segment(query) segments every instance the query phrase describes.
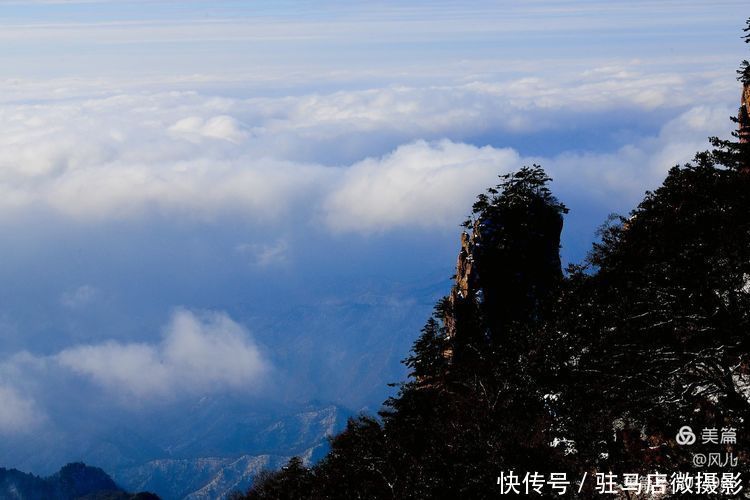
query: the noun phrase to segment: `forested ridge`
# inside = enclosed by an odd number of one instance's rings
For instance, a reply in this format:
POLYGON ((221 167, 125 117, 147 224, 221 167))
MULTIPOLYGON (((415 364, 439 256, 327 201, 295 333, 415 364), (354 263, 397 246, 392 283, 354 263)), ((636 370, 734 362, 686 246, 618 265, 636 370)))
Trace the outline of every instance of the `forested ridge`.
MULTIPOLYGON (((711 139, 712 149, 697 154, 692 162, 673 167, 660 187, 647 195, 628 216, 608 219, 585 262, 560 269, 559 244, 566 208, 550 191, 548 175, 537 165, 501 177, 501 183, 479 196, 466 223, 452 293, 438 303, 405 361, 410 374, 377 417, 363 415, 350 421, 345 431, 332 439, 329 455, 310 468, 296 458, 280 471, 263 474, 243 499, 353 499, 498 498, 502 492, 496 481, 502 472, 566 473, 572 485, 562 496, 546 487, 543 496, 585 498, 598 496, 593 479, 578 490, 580 478, 600 473, 625 474, 723 472, 748 474, 748 420, 750 409, 750 147, 746 140, 748 112, 744 98, 737 132, 731 140, 711 139), (737 443, 702 443, 684 447, 674 439, 685 424, 695 429, 732 429, 737 443), (718 452, 738 457, 737 465, 729 469, 696 467, 692 454, 718 452)), ((749 65, 744 61, 739 78, 747 90, 749 65)), ((685 498, 711 497, 698 493, 685 498)))
POLYGON ((34 500, 159 500, 156 495, 145 492, 134 494, 127 493, 118 486, 102 469, 88 466, 82 463, 71 463, 64 466, 56 473, 50 477, 44 478, 12 469, 0 468, 0 498, 5 499, 34 500))

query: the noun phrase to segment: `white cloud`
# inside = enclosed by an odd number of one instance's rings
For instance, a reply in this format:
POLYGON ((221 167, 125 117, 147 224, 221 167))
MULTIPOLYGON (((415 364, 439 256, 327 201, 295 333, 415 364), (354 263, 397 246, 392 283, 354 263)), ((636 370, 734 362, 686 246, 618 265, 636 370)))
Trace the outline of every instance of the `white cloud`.
POLYGON ((125 344, 114 342, 80 346, 66 349, 54 357, 59 364, 81 375, 86 376, 107 389, 141 398, 178 396, 184 394, 227 388, 249 390, 257 388, 270 367, 246 330, 222 312, 199 315, 183 309, 175 312, 160 344, 135 343, 125 344))
POLYGON ((183 219, 212 218, 222 215, 236 215, 244 219, 260 221, 284 216, 292 206, 318 190, 328 176, 325 167, 275 160, 260 160, 250 157, 228 158, 203 158, 163 163, 114 163, 71 171, 45 184, 39 192, 27 194, 37 196, 37 202, 72 219, 102 221, 148 216, 154 212, 183 219))
POLYGON ((182 119, 170 127, 169 131, 177 135, 191 139, 196 136, 225 140, 234 143, 239 143, 248 137, 248 133, 244 130, 244 126, 231 116, 223 115, 219 115, 205 120, 200 117, 195 116, 182 119))
POLYGON ((671 167, 692 160, 696 152, 710 148, 707 138, 713 135, 729 137, 732 125, 728 118, 733 112, 728 106, 697 106, 686 111, 665 124, 656 137, 646 137, 612 152, 595 154, 589 153, 564 153, 552 158, 538 158, 555 179, 555 188, 563 201, 567 198, 592 202, 608 207, 612 210, 616 207, 633 207, 646 190, 658 187, 671 167))
POLYGON ((20 394, 13 388, 7 385, 0 385, 0 433, 9 433, 24 432, 32 429, 41 422, 43 418, 34 402, 20 394))
POLYGON ((514 150, 472 146, 445 140, 431 143, 420 141, 397 148, 393 153, 380 158, 370 158, 348 168, 324 204, 325 220, 331 228, 341 231, 368 232, 403 227, 455 227, 466 216, 476 195, 497 182, 497 175, 539 162, 556 181, 553 188, 562 200, 585 201, 608 204, 610 210, 635 203, 645 190, 657 187, 670 167, 693 159, 695 152, 708 148, 707 136, 728 134, 730 109, 722 106, 715 107, 699 106, 689 110, 667 123, 657 137, 646 138, 609 153, 565 153, 549 158, 519 156, 514 150))
MULTIPOLYGON (((241 99, 181 92, 107 94, 86 99, 73 97, 28 104, 0 104, 0 218, 10 219, 25 211, 51 211, 74 220, 104 223, 114 220, 148 218, 156 214, 173 219, 212 219, 228 216, 271 224, 283 219, 304 223, 320 213, 328 226, 337 230, 379 231, 412 224, 420 227, 453 226, 464 216, 475 194, 494 181, 496 175, 535 159, 522 158, 509 149, 475 147, 461 142, 504 132, 513 135, 566 130, 570 122, 603 112, 612 117, 613 135, 620 111, 659 109, 676 115, 691 102, 706 100, 731 102, 736 99, 732 83, 717 83, 713 75, 648 73, 636 62, 559 75, 554 81, 536 77, 438 87, 392 87, 284 97, 241 99)), ((666 124, 655 145, 638 136, 617 152, 590 154, 570 144, 572 152, 536 159, 555 171, 558 182, 578 185, 577 196, 588 196, 583 186, 594 191, 643 190, 677 158, 692 154, 696 135, 721 134, 729 121, 714 119, 725 112, 726 105, 705 105, 683 115, 677 124, 666 124), (644 163, 651 165, 655 174, 644 177, 644 163), (638 177, 628 174, 633 167, 639 171, 638 177), (593 181, 582 185, 581 178, 593 181)), ((268 250, 268 257, 285 253, 268 250)), ((263 249, 254 249, 264 262, 263 249)), ((0 89, 14 85, 0 81, 0 89)))
POLYGON ((519 166, 520 159, 517 153, 509 149, 480 148, 444 140, 436 143, 418 142, 400 147, 390 154, 380 159, 368 159, 354 165, 344 173, 342 181, 325 202, 326 221, 333 229, 362 231, 381 230, 402 226, 431 227, 459 224, 462 213, 466 213, 474 196, 495 182, 497 175, 519 166))

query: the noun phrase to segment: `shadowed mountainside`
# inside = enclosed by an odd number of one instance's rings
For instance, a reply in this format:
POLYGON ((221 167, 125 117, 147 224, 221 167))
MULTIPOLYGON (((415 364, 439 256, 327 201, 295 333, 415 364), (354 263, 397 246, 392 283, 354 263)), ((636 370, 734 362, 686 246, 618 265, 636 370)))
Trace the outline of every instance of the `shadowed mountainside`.
POLYGON ((0 498, 6 499, 41 500, 158 500, 158 496, 148 493, 130 494, 119 488, 111 478, 101 469, 87 466, 82 463, 72 463, 62 467, 58 473, 46 478, 42 478, 13 469, 0 468, 0 498))

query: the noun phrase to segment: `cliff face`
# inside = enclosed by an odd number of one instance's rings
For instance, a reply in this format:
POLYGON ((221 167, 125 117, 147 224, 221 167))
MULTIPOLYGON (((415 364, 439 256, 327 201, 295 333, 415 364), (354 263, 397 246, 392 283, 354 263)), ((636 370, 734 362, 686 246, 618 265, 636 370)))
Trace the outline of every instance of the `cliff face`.
POLYGON ((750 84, 745 84, 743 88, 741 99, 741 105, 738 116, 739 126, 739 135, 740 143, 750 143, 750 84))
POLYGON ((454 344, 457 349, 463 339, 482 337, 489 342, 502 340, 504 327, 515 322, 535 321, 542 318, 551 292, 562 277, 559 249, 563 221, 560 206, 540 194, 531 191, 521 202, 505 206, 492 207, 473 223, 470 234, 465 231, 461 237, 461 248, 458 256, 455 281, 448 299, 448 312, 444 319, 448 337, 455 340, 454 344))

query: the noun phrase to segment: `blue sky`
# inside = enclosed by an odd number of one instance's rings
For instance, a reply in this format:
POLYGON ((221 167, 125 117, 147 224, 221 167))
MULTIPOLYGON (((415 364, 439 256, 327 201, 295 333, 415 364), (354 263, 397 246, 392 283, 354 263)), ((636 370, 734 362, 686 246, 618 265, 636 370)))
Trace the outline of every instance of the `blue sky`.
POLYGON ((455 1, 413 2, 157 2, 2 2, 0 21, 3 25, 4 53, 5 71, 14 76, 146 76, 159 77, 196 74, 249 75, 260 72, 279 76, 305 73, 317 79, 353 80, 367 86, 375 78, 402 83, 408 80, 463 81, 485 74, 512 74, 524 69, 536 74, 591 67, 607 59, 639 59, 645 64, 672 67, 693 63, 726 63, 719 54, 739 54, 735 37, 728 36, 731 28, 736 32, 744 13, 740 1, 697 2, 643 1, 544 1, 474 2, 460 5, 455 1))
MULTIPOLYGON (((582 260, 606 215, 630 210, 646 190, 656 188, 668 169, 706 147, 708 135, 728 135, 740 95, 734 72, 748 48, 739 40, 747 9, 740 1, 526 1, 502 2, 136 2, 0 1, 0 356, 0 433, 23 443, 24 435, 71 436, 70 418, 85 407, 93 422, 104 406, 142 415, 212 394, 300 403, 313 398, 355 407, 377 407, 390 383, 404 375, 399 364, 437 297, 447 292, 458 246, 459 226, 477 195, 504 173, 537 161, 554 177, 553 190, 571 209, 562 238, 565 261, 582 260)), ((0 457, 12 458, 12 448, 0 448, 0 457)))

